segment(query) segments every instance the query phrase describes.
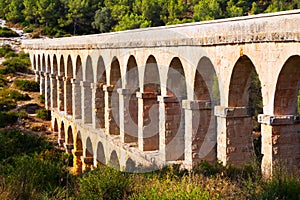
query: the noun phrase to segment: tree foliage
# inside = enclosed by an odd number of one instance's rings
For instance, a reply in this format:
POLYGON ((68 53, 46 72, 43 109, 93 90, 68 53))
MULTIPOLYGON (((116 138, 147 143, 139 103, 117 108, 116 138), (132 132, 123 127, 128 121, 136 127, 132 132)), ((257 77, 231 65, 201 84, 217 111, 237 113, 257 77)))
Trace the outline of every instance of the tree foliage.
POLYGON ((154 26, 162 26, 172 24, 210 20, 229 17, 234 17, 252 14, 257 14, 267 12, 273 12, 300 8, 300 0, 210 0, 114 0, 20 0, 0 0, 0 17, 5 19, 14 23, 20 23, 24 26, 42 28, 42 34, 61 36, 64 34, 71 34, 75 35, 108 32, 154 26))

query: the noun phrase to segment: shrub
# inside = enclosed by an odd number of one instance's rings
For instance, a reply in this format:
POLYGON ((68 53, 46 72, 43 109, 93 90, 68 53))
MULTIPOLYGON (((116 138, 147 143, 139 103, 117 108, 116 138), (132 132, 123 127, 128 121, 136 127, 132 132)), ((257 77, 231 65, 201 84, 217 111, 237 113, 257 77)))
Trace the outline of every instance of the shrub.
POLYGON ((0 27, 0 37, 18 37, 19 35, 14 31, 6 27, 0 27))
POLYGON ((17 105, 15 101, 11 99, 1 98, 0 99, 0 111, 8 111, 16 107, 17 105))
POLYGON ((38 117, 44 120, 49 120, 47 121, 51 120, 51 111, 49 110, 44 109, 40 109, 36 111, 37 117, 38 117))
POLYGON ((17 57, 14 57, 10 58, 10 59, 3 62, 2 65, 6 67, 9 71, 12 71, 9 73, 20 72, 27 72, 28 68, 30 65, 30 60, 27 58, 21 59, 23 58, 17 57))
POLYGON ((11 52, 6 53, 4 57, 6 58, 17 57, 17 54, 15 52, 11 51, 11 52))
POLYGON ((29 33, 33 32, 33 29, 29 27, 25 27, 27 28, 24 28, 23 32, 24 30, 24 33, 29 33))
POLYGON ((17 122, 18 118, 18 113, 16 112, 0 112, 0 128, 2 128, 13 124, 17 122))
POLYGON ((99 165, 96 169, 85 174, 79 180, 79 190, 80 192, 78 198, 81 199, 124 199, 129 192, 130 192, 129 185, 131 179, 126 174, 112 168, 103 165, 99 165))
POLYGON ((0 50, 0 57, 3 57, 7 54, 11 52, 14 52, 11 47, 10 45, 5 45, 1 47, 0 50))
POLYGON ((39 97, 38 97, 41 103, 44 104, 45 102, 45 95, 41 94, 43 95, 39 95, 39 97))
POLYGON ((29 100, 31 99, 28 94, 23 94, 19 92, 16 90, 6 89, 2 89, 4 90, 0 91, 0 97, 8 99, 11 98, 9 99, 20 100, 29 100))
POLYGON ((4 78, 0 77, 0 87, 5 87, 7 84, 7 82, 4 78))
POLYGON ((27 91, 38 92, 40 88, 39 83, 35 82, 36 81, 20 80, 16 80, 15 82, 14 80, 14 85, 18 88, 23 91, 27 91))

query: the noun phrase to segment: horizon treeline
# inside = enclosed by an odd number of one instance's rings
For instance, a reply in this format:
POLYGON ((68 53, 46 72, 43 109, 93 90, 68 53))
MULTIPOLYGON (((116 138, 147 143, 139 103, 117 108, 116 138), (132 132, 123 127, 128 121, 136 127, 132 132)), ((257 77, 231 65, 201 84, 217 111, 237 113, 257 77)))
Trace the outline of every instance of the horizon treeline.
POLYGON ((300 0, 225 0, 0 0, 0 17, 14 24, 18 24, 28 28, 28 30, 40 28, 42 34, 60 37, 66 34, 78 35, 109 32, 148 27, 162 26, 167 25, 210 20, 224 18, 241 16, 295 9, 300 9, 300 0))

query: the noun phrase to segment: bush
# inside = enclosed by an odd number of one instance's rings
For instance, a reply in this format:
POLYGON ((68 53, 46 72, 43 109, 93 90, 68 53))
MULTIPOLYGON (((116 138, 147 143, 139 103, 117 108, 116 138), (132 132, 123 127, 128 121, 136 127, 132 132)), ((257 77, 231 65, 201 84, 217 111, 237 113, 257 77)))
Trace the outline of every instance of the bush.
POLYGON ((11 52, 14 52, 11 47, 10 45, 5 45, 1 47, 0 50, 0 57, 3 57, 7 54, 11 52))
POLYGON ((27 72, 28 68, 30 65, 30 60, 27 58, 23 58, 23 59, 19 57, 13 57, 3 62, 2 65, 6 67, 11 73, 18 72, 23 72, 23 73, 27 72))
POLYGON ((0 37, 19 37, 19 35, 14 31, 6 27, 0 27, 0 37))
POLYGON ((15 82, 14 80, 14 85, 19 89, 23 91, 27 91, 38 92, 40 88, 39 83, 35 82, 36 81, 20 80, 16 80, 15 82))
POLYGON ((0 76, 0 87, 5 87, 7 85, 7 81, 3 78, 0 76))
POLYGON ((11 99, 1 98, 0 99, 0 111, 8 111, 16 107, 17 105, 15 101, 11 99))
POLYGON ((1 128, 12 125, 13 124, 17 122, 18 118, 18 113, 16 112, 0 112, 0 128, 1 128))
POLYGON ((38 97, 40 101, 40 103, 44 104, 45 102, 45 95, 41 94, 43 95, 39 95, 39 97, 38 97))
POLYGON ((79 199, 124 199, 129 191, 130 191, 129 187, 130 179, 126 174, 112 168, 103 165, 99 165, 96 169, 87 173, 79 179, 79 190, 80 192, 78 198, 79 199))
POLYGON ((3 98, 9 99, 20 100, 29 100, 31 99, 28 94, 23 94, 19 92, 16 90, 6 89, 2 89, 4 90, 0 91, 0 97, 3 98))
POLYGON ((6 53, 4 57, 7 58, 17 57, 17 54, 16 53, 11 51, 11 52, 6 53))
POLYGON ((24 30, 24 33, 29 33, 33 32, 33 29, 29 27, 25 27, 27 28, 24 28, 23 32, 24 30))
POLYGON ((41 119, 49 121, 50 119, 51 121, 51 111, 49 110, 44 109, 40 109, 36 111, 37 117, 41 118, 41 119))

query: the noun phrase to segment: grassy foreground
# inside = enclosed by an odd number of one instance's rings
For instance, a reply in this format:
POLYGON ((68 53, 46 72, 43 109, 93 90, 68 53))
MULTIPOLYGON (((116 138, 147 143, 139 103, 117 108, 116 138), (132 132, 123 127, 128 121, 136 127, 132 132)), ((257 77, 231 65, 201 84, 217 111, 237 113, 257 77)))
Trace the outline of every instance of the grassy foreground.
POLYGON ((219 164, 213 165, 203 162, 191 172, 179 170, 179 167, 175 165, 153 172, 142 174, 134 174, 124 173, 102 165, 99 165, 97 169, 84 173, 78 177, 73 176, 70 172, 70 167, 72 164, 72 157, 57 150, 44 137, 24 131, 16 130, 2 130, 0 133, 0 199, 95 199, 210 199, 300 199, 300 180, 299 176, 289 176, 282 171, 276 174, 272 180, 263 180, 259 172, 260 170, 255 165, 247 166, 241 169, 230 167, 224 167, 219 164))

